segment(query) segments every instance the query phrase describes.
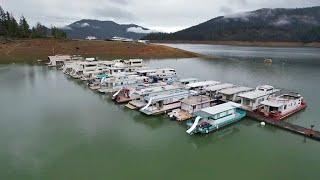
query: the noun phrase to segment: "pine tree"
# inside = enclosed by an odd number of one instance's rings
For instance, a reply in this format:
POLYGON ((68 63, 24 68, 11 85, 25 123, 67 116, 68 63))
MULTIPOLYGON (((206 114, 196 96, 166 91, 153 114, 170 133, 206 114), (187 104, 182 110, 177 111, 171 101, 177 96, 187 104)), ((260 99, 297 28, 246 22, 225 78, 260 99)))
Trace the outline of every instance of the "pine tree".
POLYGON ((5 36, 6 34, 5 22, 6 16, 5 12, 0 5, 0 36, 5 36))
POLYGON ((66 33, 63 31, 53 26, 51 29, 51 34, 54 38, 65 39, 66 37, 66 33))
POLYGON ((26 38, 30 37, 30 31, 29 26, 24 16, 23 15, 20 19, 19 26, 19 36, 22 38, 26 38))
POLYGON ((47 29, 46 27, 42 25, 38 22, 36 26, 32 28, 31 35, 32 38, 42 38, 47 36, 47 29))

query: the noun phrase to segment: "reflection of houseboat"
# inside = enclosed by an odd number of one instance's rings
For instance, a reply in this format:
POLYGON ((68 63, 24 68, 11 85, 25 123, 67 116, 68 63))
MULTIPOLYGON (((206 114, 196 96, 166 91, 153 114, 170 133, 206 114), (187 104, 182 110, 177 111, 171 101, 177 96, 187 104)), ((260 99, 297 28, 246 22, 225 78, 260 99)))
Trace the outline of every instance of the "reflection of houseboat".
POLYGON ((276 97, 271 97, 261 103, 262 105, 263 106, 259 108, 260 113, 262 113, 265 117, 270 118, 274 120, 281 120, 307 107, 307 105, 303 98, 300 94, 292 93, 289 94, 284 94, 280 96, 276 97))
POLYGON ((194 113, 204 108, 210 107, 218 104, 217 100, 212 99, 209 97, 204 95, 200 95, 198 96, 192 96, 182 100, 181 103, 181 109, 176 109, 169 113, 168 114, 171 119, 175 119, 178 121, 182 121, 187 120, 193 117, 194 113))
POLYGON ((186 88, 190 90, 198 91, 200 93, 205 93, 204 89, 207 87, 212 86, 219 84, 220 84, 220 82, 214 81, 201 81, 199 82, 191 83, 186 85, 186 88))
POLYGON ((144 99, 147 103, 144 107, 140 109, 141 112, 148 115, 153 115, 165 113, 168 111, 182 107, 181 106, 181 100, 187 98, 191 96, 196 95, 196 92, 182 89, 174 89, 176 90, 172 90, 159 93, 151 94, 150 95, 145 97, 144 99))
POLYGON ((221 100, 226 101, 240 102, 240 98, 237 96, 241 93, 248 92, 254 90, 253 88, 247 87, 237 86, 235 87, 234 87, 223 89, 219 91, 218 92, 218 96, 221 96, 221 100))
POLYGON ((242 108, 249 111, 253 111, 259 108, 260 105, 261 107, 261 102, 262 102, 268 99, 268 97, 269 97, 280 91, 281 90, 276 89, 272 86, 268 85, 264 85, 262 86, 258 86, 254 91, 250 91, 245 93, 239 94, 238 97, 240 97, 241 101, 242 108))
POLYGON ((246 116, 246 112, 244 110, 240 109, 241 105, 236 103, 231 102, 227 102, 227 103, 222 104, 211 107, 206 108, 199 111, 195 113, 196 117, 194 121, 192 123, 191 121, 186 124, 189 128, 187 131, 188 134, 202 133, 205 134, 219 129, 236 122, 240 120, 246 116))
POLYGON ((223 89, 234 87, 235 87, 235 85, 228 83, 221 83, 223 84, 219 84, 207 87, 204 90, 206 91, 206 95, 207 95, 212 98, 216 98, 217 92, 223 89))

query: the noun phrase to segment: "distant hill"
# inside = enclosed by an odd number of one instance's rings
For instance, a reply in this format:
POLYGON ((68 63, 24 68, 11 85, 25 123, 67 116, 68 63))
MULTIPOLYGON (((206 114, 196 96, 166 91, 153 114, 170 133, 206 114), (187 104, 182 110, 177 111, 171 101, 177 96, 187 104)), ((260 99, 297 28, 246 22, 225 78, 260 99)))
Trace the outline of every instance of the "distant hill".
POLYGON ((135 39, 139 39, 147 34, 151 32, 152 31, 148 29, 134 24, 118 24, 112 21, 105 21, 93 20, 85 19, 73 23, 69 25, 62 28, 67 34, 68 38, 77 39, 84 39, 89 36, 93 36, 99 39, 108 39, 113 37, 114 36, 118 36, 122 37, 135 39))
POLYGON ((238 41, 300 41, 305 42, 316 41, 320 41, 320 6, 316 7, 291 9, 261 9, 254 11, 234 14, 226 16, 221 16, 200 24, 171 34, 161 33, 152 33, 144 37, 144 39, 155 40, 195 40, 202 41, 206 40, 221 41, 231 41, 229 40, 238 41))

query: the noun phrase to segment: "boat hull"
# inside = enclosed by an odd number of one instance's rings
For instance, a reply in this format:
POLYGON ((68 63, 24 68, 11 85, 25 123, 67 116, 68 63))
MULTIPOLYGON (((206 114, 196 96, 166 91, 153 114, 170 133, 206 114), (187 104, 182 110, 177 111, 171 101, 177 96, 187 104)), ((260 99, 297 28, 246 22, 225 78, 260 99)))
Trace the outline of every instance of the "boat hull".
POLYGON ((302 110, 306 109, 307 108, 307 104, 305 103, 301 104, 300 106, 293 110, 285 114, 273 115, 271 115, 267 116, 263 114, 266 118, 276 121, 284 120, 284 119, 289 117, 297 113, 302 110))

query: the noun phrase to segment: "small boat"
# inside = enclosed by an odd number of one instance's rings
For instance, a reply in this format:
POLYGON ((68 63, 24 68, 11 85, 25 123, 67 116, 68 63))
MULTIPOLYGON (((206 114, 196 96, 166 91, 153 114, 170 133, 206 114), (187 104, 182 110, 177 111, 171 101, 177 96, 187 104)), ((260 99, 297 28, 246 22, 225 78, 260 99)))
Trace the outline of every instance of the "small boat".
POLYGON ((196 133, 207 134, 211 132, 219 129, 231 124, 239 121, 246 116, 246 112, 240 108, 241 106, 242 105, 232 102, 228 102, 215 106, 206 108, 199 111, 195 113, 196 117, 194 121, 190 121, 186 123, 189 128, 186 132, 191 135, 196 133))
POLYGON ((290 93, 286 94, 285 94, 275 97, 271 97, 261 103, 262 105, 259 109, 260 114, 267 118, 278 121, 278 120, 282 120, 306 108, 307 107, 307 103, 306 103, 301 95, 297 93, 290 93))

